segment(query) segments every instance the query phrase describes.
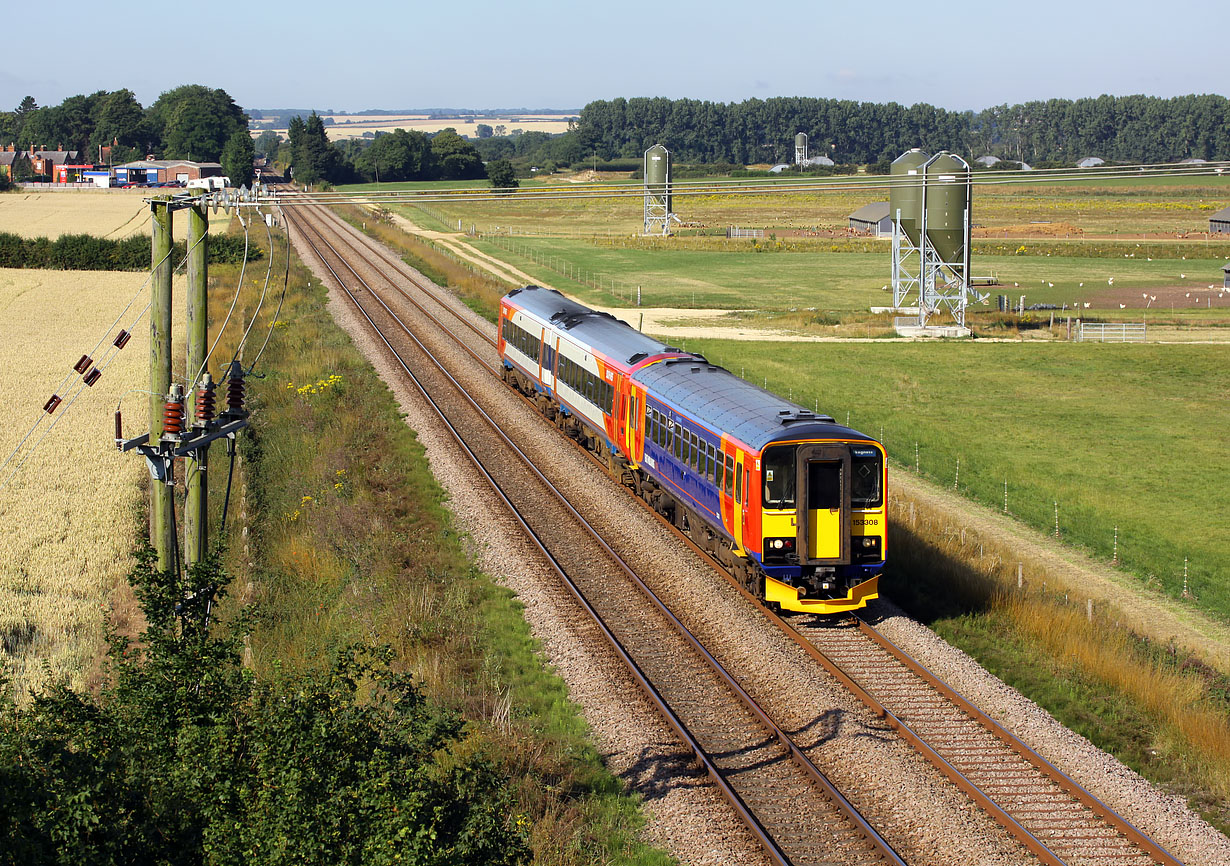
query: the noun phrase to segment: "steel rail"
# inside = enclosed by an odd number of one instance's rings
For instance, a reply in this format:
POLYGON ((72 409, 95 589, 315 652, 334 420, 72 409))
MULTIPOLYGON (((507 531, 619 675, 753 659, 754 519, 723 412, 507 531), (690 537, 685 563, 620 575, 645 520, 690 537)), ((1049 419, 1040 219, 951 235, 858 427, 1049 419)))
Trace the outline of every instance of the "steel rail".
MULTIPOLYGON (((322 205, 312 212, 319 215, 324 222, 331 222, 336 226, 344 226, 347 230, 344 234, 338 231, 338 236, 346 246, 357 253, 361 252, 352 241, 361 240, 365 248, 377 256, 388 266, 392 268, 420 291, 429 297, 452 317, 459 321, 475 335, 494 349, 498 346, 498 341, 468 318, 458 313, 428 284, 421 282, 404 262, 388 254, 380 243, 364 234, 330 208, 322 205)), ((448 326, 436 319, 437 323, 468 353, 477 361, 487 366, 492 366, 482 359, 448 326)), ((390 280, 391 286, 409 302, 413 304, 425 314, 434 318, 418 301, 390 280)))
MULTIPOLYGON (((585 519, 483 409, 443 365, 324 237, 318 234, 319 238, 349 270, 375 300, 454 386, 463 398, 557 499, 638 588, 650 603, 694 649, 710 668, 787 751, 794 762, 819 788, 887 862, 905 866, 905 862, 789 737, 763 710, 585 519)), ((295 224, 317 255, 397 360, 398 365, 408 374, 476 465, 549 561, 600 627, 648 695, 701 761, 735 808, 740 817, 771 855, 780 862, 789 863, 780 849, 703 749, 653 686, 583 595, 582 591, 563 570, 481 462, 367 312, 336 271, 320 254, 300 225, 295 224)))
POLYGON ((1067 793, 1164 866, 1182 866, 1181 862, 1065 773, 1045 759, 919 662, 909 655, 862 618, 855 616, 859 630, 906 667, 1038 770, 1057 784, 1067 793))

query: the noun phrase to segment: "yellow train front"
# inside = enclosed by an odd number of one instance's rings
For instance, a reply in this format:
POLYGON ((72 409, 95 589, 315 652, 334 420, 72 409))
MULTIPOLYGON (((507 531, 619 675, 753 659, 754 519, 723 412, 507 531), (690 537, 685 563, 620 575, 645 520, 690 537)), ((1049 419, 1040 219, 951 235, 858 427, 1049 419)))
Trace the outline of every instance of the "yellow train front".
POLYGON ((634 465, 684 509, 684 522, 703 521, 702 543, 722 559, 748 589, 787 610, 832 613, 856 610, 878 596, 878 580, 886 558, 886 466, 883 449, 875 440, 740 379, 724 369, 694 356, 649 359, 633 368, 630 377, 634 402, 646 406, 645 437, 631 449, 634 465))

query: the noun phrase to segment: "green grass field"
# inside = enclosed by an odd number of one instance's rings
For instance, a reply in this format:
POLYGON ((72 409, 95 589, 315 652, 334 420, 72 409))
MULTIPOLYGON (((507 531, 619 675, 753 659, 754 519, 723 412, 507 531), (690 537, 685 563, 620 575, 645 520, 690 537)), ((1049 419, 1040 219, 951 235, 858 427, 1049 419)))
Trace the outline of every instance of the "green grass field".
MULTIPOLYGON (((773 241, 767 241, 755 252, 752 241, 729 242, 736 252, 689 248, 684 242, 675 250, 670 239, 651 243, 631 238, 593 240, 512 236, 474 242, 475 246, 591 303, 610 303, 613 291, 571 274, 597 275, 598 283, 605 286, 614 278, 618 294, 641 285, 643 305, 695 308, 856 311, 889 304, 890 246, 882 242, 880 252, 839 252, 777 251, 773 241)), ((1098 313, 1119 312, 1121 303, 1131 310, 1178 310, 1230 312, 1230 291, 1207 288, 1222 285, 1222 258, 1165 259, 1131 258, 1102 259, 1064 256, 999 255, 975 257, 973 270, 976 275, 996 275, 1001 285, 984 288, 983 292, 1008 294, 1014 303, 1025 294, 1026 304, 1047 303, 1098 313)))
MULTIPOLYGON (((1130 179, 1037 183, 981 183, 1003 179, 981 172, 975 176, 973 211, 974 225, 992 232, 1001 228, 1050 223, 1073 227, 1078 233, 1139 240, 1142 235, 1165 234, 1173 240, 1179 234, 1206 231, 1210 214, 1230 204, 1230 176, 1130 179)), ((676 184, 675 210, 686 225, 685 230, 720 232, 730 225, 764 228, 768 231, 815 230, 845 230, 849 213, 869 203, 888 200, 887 188, 877 188, 875 176, 814 179, 815 191, 758 195, 685 195, 689 180, 676 184), (870 184, 858 189, 834 188, 853 183, 870 184)), ((458 217, 484 231, 509 224, 538 235, 582 236, 637 233, 642 223, 642 199, 634 196, 622 198, 431 204, 454 226, 458 217)), ((379 191, 487 187, 487 181, 382 184, 379 191)), ((557 176, 522 180, 522 190, 560 184, 582 192, 587 184, 571 184, 557 176)), ((341 191, 375 193, 375 183, 340 187, 341 191)), ((639 189, 640 181, 625 181, 630 190, 639 189)), ((600 177, 602 183, 616 182, 617 178, 600 177)))
POLYGON ((884 440, 893 459, 913 469, 916 443, 921 474, 952 487, 960 458, 958 489, 972 498, 1001 509, 1007 479, 1009 512, 1035 527, 1052 531, 1057 501, 1062 538, 1109 562, 1118 526, 1118 554, 1126 569, 1178 596, 1183 590, 1184 558, 1188 560, 1189 586, 1202 608, 1230 617, 1230 530, 1222 516, 1230 509, 1230 456, 1224 431, 1230 427, 1230 373, 1225 348, 1204 346, 1140 346, 992 343, 850 343, 812 345, 689 340, 686 348, 772 389, 884 440))

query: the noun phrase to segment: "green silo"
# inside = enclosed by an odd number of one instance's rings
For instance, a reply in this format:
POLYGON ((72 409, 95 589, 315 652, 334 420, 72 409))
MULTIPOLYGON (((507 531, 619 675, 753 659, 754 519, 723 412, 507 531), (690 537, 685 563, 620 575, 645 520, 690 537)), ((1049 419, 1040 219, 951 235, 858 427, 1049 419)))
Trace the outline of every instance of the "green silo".
POLYGON ((969 166, 962 159, 944 151, 926 168, 926 237, 945 262, 955 263, 964 261, 965 215, 969 200, 968 194, 969 166))
POLYGON ((890 175, 892 182, 890 189, 890 218, 896 220, 900 209, 900 225, 902 231, 913 246, 919 247, 922 217, 922 167, 930 158, 929 154, 918 148, 913 148, 900 156, 891 164, 890 175))
POLYGON ((666 213, 671 213, 673 204, 670 189, 670 176, 671 160, 669 151, 659 143, 648 149, 645 153, 645 176, 646 192, 651 200, 653 206, 664 208, 666 213))

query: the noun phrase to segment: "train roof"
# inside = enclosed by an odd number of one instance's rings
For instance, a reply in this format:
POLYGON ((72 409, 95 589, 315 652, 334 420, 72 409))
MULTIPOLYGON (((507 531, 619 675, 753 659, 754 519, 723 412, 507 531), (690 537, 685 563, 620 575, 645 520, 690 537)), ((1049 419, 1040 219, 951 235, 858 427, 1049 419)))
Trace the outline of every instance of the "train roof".
POLYGON ((608 358, 630 365, 648 356, 679 351, 641 333, 608 313, 596 311, 566 297, 555 290, 528 286, 510 291, 507 296, 511 304, 552 324, 608 358))
POLYGON ((775 441, 803 439, 852 438, 871 438, 835 422, 832 417, 815 413, 743 380, 721 367, 710 364, 702 357, 694 355, 686 358, 673 358, 650 364, 632 372, 633 379, 695 420, 738 439, 748 446, 758 450, 775 441))

